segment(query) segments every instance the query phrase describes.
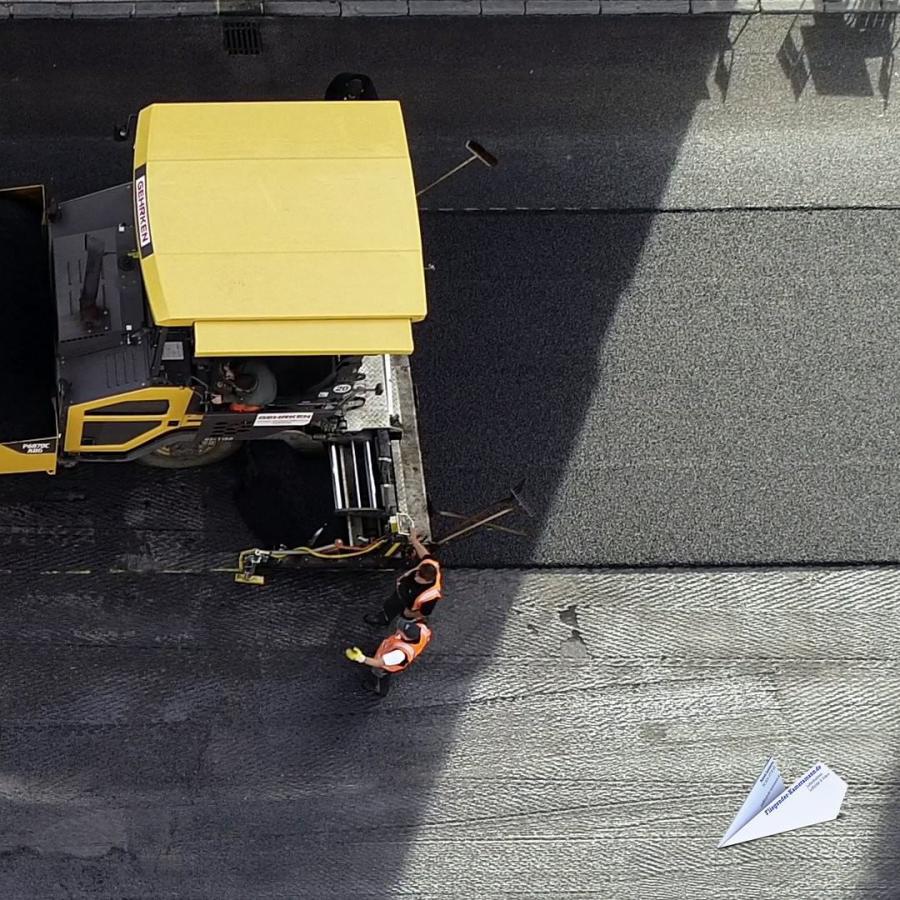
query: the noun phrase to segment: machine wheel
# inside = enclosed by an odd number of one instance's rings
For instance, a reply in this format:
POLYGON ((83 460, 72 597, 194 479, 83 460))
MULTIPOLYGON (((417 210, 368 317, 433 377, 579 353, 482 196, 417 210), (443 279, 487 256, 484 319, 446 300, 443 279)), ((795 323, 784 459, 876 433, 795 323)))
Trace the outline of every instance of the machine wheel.
POLYGON ((239 442, 212 438, 201 441, 187 440, 169 444, 139 458, 139 462, 149 466, 168 469, 183 469, 211 465, 226 459, 238 451, 240 446, 239 442))

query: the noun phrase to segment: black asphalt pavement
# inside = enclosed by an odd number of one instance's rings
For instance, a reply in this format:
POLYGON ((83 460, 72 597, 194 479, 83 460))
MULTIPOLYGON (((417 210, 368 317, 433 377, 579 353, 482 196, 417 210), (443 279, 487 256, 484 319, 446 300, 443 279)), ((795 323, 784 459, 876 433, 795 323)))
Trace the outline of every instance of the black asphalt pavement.
POLYGON ((706 18, 683 24, 666 18, 430 20, 361 20, 269 19, 262 23, 263 54, 232 58, 223 53, 221 25, 212 19, 135 22, 0 22, 2 105, 0 109, 0 153, 3 181, 53 180, 64 197, 76 195, 129 177, 129 149, 110 140, 112 127, 144 104, 163 100, 320 98, 335 72, 355 68, 372 74, 382 96, 402 99, 418 178, 425 184, 465 157, 464 140, 475 137, 497 153, 503 165, 494 171, 474 168, 423 198, 426 208, 501 207, 707 208, 756 205, 841 206, 897 205, 895 150, 899 126, 890 51, 899 34, 891 17, 883 30, 860 32, 839 17, 706 18))
POLYGON ((422 329, 416 366, 432 498, 442 509, 473 509, 482 497, 524 476, 539 516, 534 544, 484 537, 462 548, 466 561, 565 565, 897 560, 900 484, 895 439, 900 413, 895 386, 900 378, 898 291, 891 261, 900 233, 900 213, 831 211, 634 214, 428 215, 424 227, 436 271, 432 278, 432 315, 422 329))
POLYGON ((381 576, 284 575, 262 591, 234 586, 226 570, 253 538, 234 506, 240 461, 196 473, 157 473, 138 466, 81 466, 56 476, 0 480, 0 897, 223 898, 462 897, 896 897, 899 885, 892 818, 896 818, 896 571, 681 574, 599 572, 604 566, 897 562, 900 487, 896 462, 899 302, 894 273, 898 232, 891 18, 863 31, 842 18, 694 19, 263 21, 260 57, 227 57, 218 21, 0 22, 0 185, 45 182, 62 199, 128 179, 131 149, 111 139, 113 126, 151 100, 315 98, 338 70, 368 71, 384 96, 402 99, 420 184, 461 159, 466 138, 479 139, 502 158, 496 171, 473 167, 422 200, 431 315, 417 330, 416 375, 429 490, 437 508, 466 512, 526 477, 535 512, 529 538, 484 534, 453 551, 447 608, 435 617, 436 643, 382 706, 362 694, 342 646, 375 641, 359 618, 386 590, 381 576), (730 855, 712 850, 764 755, 777 752, 796 775, 819 754, 852 782, 844 821, 730 855))

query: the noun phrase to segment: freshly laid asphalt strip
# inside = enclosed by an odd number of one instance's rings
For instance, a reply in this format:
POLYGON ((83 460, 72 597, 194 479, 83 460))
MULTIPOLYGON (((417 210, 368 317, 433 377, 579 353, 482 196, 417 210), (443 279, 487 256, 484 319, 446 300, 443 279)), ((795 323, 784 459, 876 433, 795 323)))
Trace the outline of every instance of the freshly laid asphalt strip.
MULTIPOLYGON (((900 304, 889 262, 900 235, 900 213, 829 212, 632 215, 428 215, 425 220, 432 313, 419 332, 420 351, 415 360, 428 485, 435 508, 465 513, 525 478, 534 508, 533 540, 485 534, 460 545, 453 560, 469 564, 622 565, 896 560, 899 552, 900 481, 894 440, 900 418, 896 386, 900 381, 900 304), (846 234, 866 236, 862 242, 844 240, 846 234)), ((0 521, 15 525, 10 509, 70 485, 96 504, 130 473, 93 465, 61 476, 51 485, 11 479, 0 482, 0 521)), ((196 472, 189 479, 225 495, 233 491, 228 469, 196 472)), ((307 529, 267 530, 268 543, 292 542, 321 524, 315 517, 307 529)), ((224 528, 219 545, 236 551, 246 537, 224 528)), ((139 494, 149 476, 135 473, 130 483, 139 494)), ((262 518, 277 520, 278 508, 262 504, 262 518)))
MULTIPOLYGON (((474 564, 605 565, 897 559, 897 487, 893 462, 895 355, 893 241, 900 213, 836 211, 810 215, 760 211, 748 214, 514 214, 422 217, 432 312, 418 331, 414 370, 419 389, 430 492, 437 508, 466 513, 528 476, 537 514, 529 540, 492 536, 461 547, 454 560, 474 564)), ((129 111, 157 98, 317 96, 340 60, 380 75, 382 95, 404 98, 417 160, 440 158, 481 122, 524 139, 495 172, 464 173, 435 201, 460 206, 496 175, 494 204, 570 202, 573 191, 596 204, 591 172, 620 170, 621 154, 588 169, 533 138, 539 123, 551 140, 575 146, 587 139, 600 155, 609 140, 656 148, 641 155, 640 177, 624 166, 616 204, 665 203, 669 177, 687 165, 698 170, 677 192, 700 208, 722 172, 706 166, 710 134, 772 160, 769 186, 735 182, 728 192, 736 204, 785 197, 779 167, 802 158, 831 193, 819 199, 847 202, 837 185, 849 182, 871 203, 890 182, 866 152, 895 131, 893 107, 875 111, 846 60, 863 51, 847 35, 831 69, 816 55, 815 78, 797 101, 777 61, 787 23, 754 23, 734 41, 726 103, 709 92, 729 20, 704 22, 527 23, 477 25, 493 47, 502 97, 482 90, 485 53, 463 54, 470 33, 459 23, 264 22, 265 54, 247 61, 224 55, 217 22, 101 23, 2 23, 8 85, 0 109, 5 147, 0 182, 41 181, 57 170, 56 187, 66 196, 128 178, 130 148, 111 139, 111 125, 129 111), (843 154, 840 183, 826 169, 829 142, 856 149, 853 163, 843 154), (788 154, 772 148, 770 137, 787 129, 789 108, 796 147, 788 154), (436 63, 425 80, 414 47, 428 44, 436 63), (604 106, 591 114, 577 72, 598 82, 589 94, 604 106), (541 56, 537 41, 555 36, 568 54, 541 56), (88 66, 74 48, 92 40, 99 49, 88 66), (652 49, 653 67, 637 64, 652 49), (548 180, 549 164, 566 164, 548 180)), ((108 476, 95 470, 71 477, 99 499, 108 476)), ((231 493, 230 476, 208 471, 197 475, 212 491, 231 493)), ((11 499, 33 490, 21 483, 0 488, 11 499)))
POLYGON ((536 510, 535 542, 485 535, 460 546, 458 559, 480 564, 600 565, 895 560, 900 554, 900 468, 897 463, 900 304, 894 250, 900 237, 900 211, 664 214, 427 215, 425 221, 432 313, 419 332, 420 352, 414 359, 431 497, 438 509, 467 510, 525 478, 536 510))

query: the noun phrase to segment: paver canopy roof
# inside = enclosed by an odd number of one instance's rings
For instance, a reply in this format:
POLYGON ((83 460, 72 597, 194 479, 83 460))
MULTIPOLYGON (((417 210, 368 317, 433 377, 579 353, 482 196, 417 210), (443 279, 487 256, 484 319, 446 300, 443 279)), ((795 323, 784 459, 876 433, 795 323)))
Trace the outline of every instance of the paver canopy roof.
POLYGON ((135 211, 144 279, 156 324, 195 327, 197 356, 411 352, 411 322, 423 319, 426 309, 422 252, 415 191, 401 110, 396 101, 157 104, 143 109, 138 118, 135 147, 135 211))

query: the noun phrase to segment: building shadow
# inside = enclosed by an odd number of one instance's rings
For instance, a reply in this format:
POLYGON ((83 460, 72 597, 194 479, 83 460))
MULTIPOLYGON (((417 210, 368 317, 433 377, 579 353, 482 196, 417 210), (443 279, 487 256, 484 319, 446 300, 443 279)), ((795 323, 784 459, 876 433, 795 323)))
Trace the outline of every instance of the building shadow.
POLYGON ((807 22, 808 17, 795 17, 777 54, 778 61, 798 101, 810 80, 816 93, 825 96, 864 97, 880 96, 885 108, 889 103, 896 45, 896 15, 888 13, 853 13, 846 15, 814 15, 811 23, 797 25, 798 21, 807 22), (874 79, 869 69, 872 61, 877 61, 878 73, 874 79))
POLYGON ((713 80, 719 91, 722 103, 726 102, 735 60, 735 49, 739 44, 744 33, 754 19, 754 14, 760 12, 759 0, 757 0, 756 8, 746 15, 733 17, 731 26, 725 36, 723 46, 719 51, 714 72, 713 80))

